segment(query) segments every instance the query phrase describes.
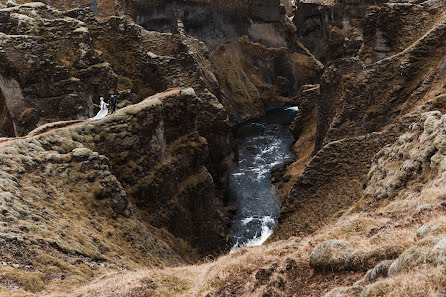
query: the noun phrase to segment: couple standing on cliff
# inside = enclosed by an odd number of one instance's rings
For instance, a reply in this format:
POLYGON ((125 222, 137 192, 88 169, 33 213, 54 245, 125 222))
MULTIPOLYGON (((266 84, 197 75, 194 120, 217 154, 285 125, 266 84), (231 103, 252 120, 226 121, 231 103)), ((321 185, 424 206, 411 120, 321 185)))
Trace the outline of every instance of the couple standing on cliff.
POLYGON ((111 112, 112 114, 116 112, 116 106, 117 102, 116 95, 111 95, 111 97, 108 104, 105 102, 103 97, 100 97, 100 110, 95 117, 91 118, 92 120, 96 120, 104 118, 108 115, 108 107, 111 103, 111 112))

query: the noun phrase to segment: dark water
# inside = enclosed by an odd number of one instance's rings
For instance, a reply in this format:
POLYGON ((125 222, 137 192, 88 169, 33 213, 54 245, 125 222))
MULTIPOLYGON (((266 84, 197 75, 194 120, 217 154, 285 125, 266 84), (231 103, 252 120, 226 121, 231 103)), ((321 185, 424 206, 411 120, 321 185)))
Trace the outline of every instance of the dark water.
POLYGON ((294 158, 291 148, 293 141, 293 137, 287 128, 297 112, 297 108, 292 107, 272 111, 262 118, 242 124, 238 130, 237 136, 239 151, 239 163, 236 169, 231 173, 229 184, 231 199, 232 203, 238 208, 230 228, 230 235, 233 241, 232 251, 239 247, 260 245, 273 233, 280 207, 271 194, 271 168, 294 158))

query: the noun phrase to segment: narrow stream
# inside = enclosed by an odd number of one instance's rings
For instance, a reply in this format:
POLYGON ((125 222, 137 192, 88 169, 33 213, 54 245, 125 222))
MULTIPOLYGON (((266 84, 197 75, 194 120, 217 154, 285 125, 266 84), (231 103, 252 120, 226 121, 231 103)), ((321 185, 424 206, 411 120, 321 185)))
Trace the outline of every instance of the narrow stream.
POLYGON ((231 173, 229 182, 230 194, 230 200, 237 210, 231 223, 230 234, 233 244, 231 252, 239 247, 243 247, 260 245, 273 233, 280 207, 278 203, 271 194, 271 170, 274 166, 282 164, 286 161, 294 159, 294 155, 291 149, 293 142, 293 137, 287 128, 297 113, 297 107, 290 107, 278 109, 268 112, 266 116, 240 125, 237 132, 237 137, 239 152, 239 162, 237 168, 231 173))

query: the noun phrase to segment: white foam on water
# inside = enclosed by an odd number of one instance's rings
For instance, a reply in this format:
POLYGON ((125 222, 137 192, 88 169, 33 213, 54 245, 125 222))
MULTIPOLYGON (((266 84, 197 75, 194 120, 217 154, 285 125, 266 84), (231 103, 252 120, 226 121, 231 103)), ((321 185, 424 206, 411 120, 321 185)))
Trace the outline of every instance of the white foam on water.
POLYGON ((236 173, 230 174, 233 176, 241 176, 246 174, 242 172, 238 172, 240 173, 236 173))
POLYGON ((272 152, 273 152, 278 149, 280 145, 280 141, 276 141, 274 142, 265 148, 261 150, 260 154, 258 155, 262 154, 266 154, 272 152))
MULTIPOLYGON (((263 244, 272 234, 273 232, 273 228, 268 227, 268 224, 273 225, 274 225, 275 220, 270 216, 264 216, 266 217, 259 218, 257 219, 261 221, 261 230, 260 235, 257 235, 257 232, 254 237, 243 244, 239 244, 239 240, 237 240, 235 244, 233 246, 230 251, 230 255, 231 254, 238 248, 248 247, 253 246, 259 246, 263 244)), ((257 218, 249 217, 242 220, 243 224, 247 225, 246 224, 257 218)))
POLYGON ((232 246, 229 252, 229 254, 231 254, 235 252, 235 251, 239 246, 239 240, 237 239, 236 243, 232 246))
POLYGON ((251 171, 256 174, 257 174, 257 180, 260 181, 264 179, 270 171, 270 168, 266 166, 261 167, 257 168, 251 171))
POLYGON ((246 225, 250 222, 254 220, 254 217, 248 217, 242 220, 241 221, 243 225, 246 225))
POLYGON ((276 161, 269 164, 269 165, 271 168, 277 165, 279 165, 283 162, 279 161, 276 161))
POLYGON ((291 106, 293 107, 289 107, 285 108, 285 110, 289 110, 296 111, 296 113, 299 109, 298 106, 291 106))
MULTIPOLYGON (((267 174, 269 174, 271 169, 272 168, 277 165, 283 164, 281 163, 284 161, 274 161, 276 162, 267 163, 269 164, 260 165, 257 167, 249 167, 249 169, 245 171, 251 172, 257 175, 257 181, 261 181, 262 179, 266 178, 267 174)), ((235 175, 233 174, 232 174, 233 176, 235 175)))

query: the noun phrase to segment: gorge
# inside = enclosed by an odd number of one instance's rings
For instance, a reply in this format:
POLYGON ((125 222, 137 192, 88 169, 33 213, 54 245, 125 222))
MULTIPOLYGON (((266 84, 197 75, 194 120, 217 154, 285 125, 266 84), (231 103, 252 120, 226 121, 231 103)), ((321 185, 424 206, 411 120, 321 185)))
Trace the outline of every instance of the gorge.
POLYGON ((443 296, 446 292, 445 146, 446 78, 446 2, 442 0, 280 0, 192 0, 184 1, 106 0, 58 1, 0 0, 0 296, 352 296, 443 296), (118 95, 118 111, 99 121, 86 120, 96 113, 100 96, 118 95))
POLYGON ((289 107, 270 111, 264 116, 258 119, 249 121, 240 125, 237 130, 236 135, 238 146, 238 166, 231 174, 229 180, 230 203, 235 206, 236 212, 232 219, 230 233, 233 243, 232 252, 238 247, 261 245, 272 234, 277 221, 280 205, 274 196, 271 181, 271 171, 273 167, 283 166, 285 162, 293 160, 294 156, 291 150, 293 136, 287 128, 296 115, 296 107, 289 107))

